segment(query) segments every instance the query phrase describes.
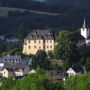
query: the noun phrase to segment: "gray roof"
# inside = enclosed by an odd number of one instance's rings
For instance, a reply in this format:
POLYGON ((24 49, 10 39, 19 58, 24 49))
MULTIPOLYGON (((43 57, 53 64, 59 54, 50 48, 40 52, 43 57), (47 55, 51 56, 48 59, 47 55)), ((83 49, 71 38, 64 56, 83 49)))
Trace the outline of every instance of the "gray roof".
POLYGON ((33 32, 28 35, 25 39, 26 40, 36 40, 40 39, 49 40, 55 39, 55 33, 51 30, 34 30, 33 32))
POLYGON ((21 56, 13 55, 5 55, 7 56, 2 56, 4 57, 0 58, 0 63, 20 63, 22 61, 21 56))
POLYGON ((22 59, 21 56, 13 55, 5 55, 7 56, 2 56, 4 57, 0 58, 0 63, 13 64, 23 64, 32 65, 31 58, 30 60, 26 59, 22 59))
POLYGON ((78 73, 79 72, 84 73, 84 71, 82 66, 76 66, 72 67, 73 70, 78 73))
POLYGON ((6 64, 2 67, 2 71, 4 69, 6 69, 10 71, 11 70, 12 71, 16 71, 23 70, 27 67, 30 67, 28 65, 22 64, 6 64))
POLYGON ((6 60, 11 59, 21 60, 21 56, 13 55, 7 55, 2 57, 4 58, 2 59, 8 59, 6 60))

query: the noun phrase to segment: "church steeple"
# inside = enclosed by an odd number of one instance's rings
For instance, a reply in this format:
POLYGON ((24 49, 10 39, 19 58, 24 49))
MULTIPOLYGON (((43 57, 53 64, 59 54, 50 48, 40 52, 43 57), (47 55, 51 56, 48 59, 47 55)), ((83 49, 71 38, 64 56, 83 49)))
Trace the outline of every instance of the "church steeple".
POLYGON ((86 19, 84 19, 83 28, 86 28, 86 19))
POLYGON ((81 35, 85 38, 87 39, 90 35, 90 29, 86 27, 86 20, 84 18, 83 27, 81 29, 81 35))

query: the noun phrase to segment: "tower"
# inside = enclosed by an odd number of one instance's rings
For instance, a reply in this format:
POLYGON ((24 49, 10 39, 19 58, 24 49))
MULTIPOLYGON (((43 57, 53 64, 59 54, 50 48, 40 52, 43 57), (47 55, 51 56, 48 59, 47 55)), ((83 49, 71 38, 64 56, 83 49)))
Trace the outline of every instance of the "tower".
POLYGON ((81 29, 81 34, 86 40, 90 35, 90 33, 89 35, 90 31, 86 26, 86 20, 84 19, 83 25, 81 29))

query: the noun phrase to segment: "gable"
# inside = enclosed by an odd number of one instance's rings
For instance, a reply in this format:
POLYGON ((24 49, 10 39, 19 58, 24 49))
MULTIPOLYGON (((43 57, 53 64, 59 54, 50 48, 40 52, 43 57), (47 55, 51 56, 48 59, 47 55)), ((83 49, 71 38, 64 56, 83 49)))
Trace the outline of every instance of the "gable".
POLYGON ((71 68, 70 67, 67 71, 67 73, 77 73, 71 68))

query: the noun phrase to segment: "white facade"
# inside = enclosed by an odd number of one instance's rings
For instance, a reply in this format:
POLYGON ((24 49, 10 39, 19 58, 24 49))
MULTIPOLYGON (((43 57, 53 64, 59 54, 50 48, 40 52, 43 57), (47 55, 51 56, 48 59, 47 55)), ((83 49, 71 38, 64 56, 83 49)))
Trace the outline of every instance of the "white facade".
POLYGON ((86 28, 81 28, 81 34, 86 40, 90 35, 89 36, 90 30, 86 28))
POLYGON ((88 28, 86 28, 86 23, 84 19, 83 27, 81 29, 81 34, 86 40, 90 35, 90 29, 88 28))
POLYGON ((90 46, 90 38, 88 39, 86 39, 86 45, 89 46, 90 46))
POLYGON ((76 75, 76 72, 71 68, 70 67, 67 71, 67 73, 69 77, 72 76, 76 75))

